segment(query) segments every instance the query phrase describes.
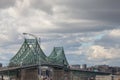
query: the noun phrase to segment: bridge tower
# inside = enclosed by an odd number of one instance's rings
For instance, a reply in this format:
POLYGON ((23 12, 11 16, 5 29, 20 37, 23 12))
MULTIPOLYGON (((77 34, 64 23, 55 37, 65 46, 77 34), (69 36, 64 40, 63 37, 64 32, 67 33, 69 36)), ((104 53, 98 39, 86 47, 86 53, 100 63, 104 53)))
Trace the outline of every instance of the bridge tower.
POLYGON ((15 73, 17 77, 16 79, 21 80, 36 80, 44 78, 50 78, 56 80, 57 80, 58 76, 62 76, 59 78, 63 79, 64 73, 64 67, 67 67, 68 65, 68 64, 67 60, 65 56, 63 47, 54 47, 54 48, 51 54, 48 56, 45 55, 41 48, 37 37, 32 34, 27 33, 23 33, 25 37, 24 36, 24 41, 21 47, 15 56, 13 56, 10 60, 9 67, 13 68, 14 67, 19 67, 15 70, 18 72, 15 73))
POLYGON ((46 57, 47 58, 43 51, 42 50, 39 44, 37 37, 34 36, 34 35, 26 33, 24 33, 25 36, 29 36, 29 38, 25 37, 24 41, 21 47, 17 53, 10 61, 9 66, 14 66, 12 67, 17 66, 25 66, 38 64, 42 64, 47 63, 46 57))

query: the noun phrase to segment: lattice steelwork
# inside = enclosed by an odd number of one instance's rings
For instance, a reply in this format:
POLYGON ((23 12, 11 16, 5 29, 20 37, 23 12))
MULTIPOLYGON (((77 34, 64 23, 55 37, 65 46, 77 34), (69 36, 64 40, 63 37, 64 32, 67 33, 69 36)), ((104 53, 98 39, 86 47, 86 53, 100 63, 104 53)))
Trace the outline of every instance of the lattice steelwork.
POLYGON ((48 59, 51 64, 60 65, 68 65, 68 64, 67 60, 65 56, 63 47, 54 47, 54 48, 51 54, 50 55, 49 57, 48 55, 48 59))
POLYGON ((25 39, 25 40, 19 51, 17 53, 10 61, 9 67, 10 66, 18 66, 27 65, 40 64, 47 63, 46 59, 46 55, 45 55, 40 47, 39 43, 38 43, 37 39, 25 39))
POLYGON ((49 54, 51 55, 47 57, 42 50, 40 46, 36 37, 35 38, 29 39, 25 38, 24 42, 21 47, 19 51, 17 53, 10 61, 9 66, 22 66, 33 65, 37 64, 38 65, 44 64, 55 65, 62 65, 60 66, 68 65, 68 64, 67 60, 65 56, 63 47, 54 47, 54 48, 51 54, 49 54))

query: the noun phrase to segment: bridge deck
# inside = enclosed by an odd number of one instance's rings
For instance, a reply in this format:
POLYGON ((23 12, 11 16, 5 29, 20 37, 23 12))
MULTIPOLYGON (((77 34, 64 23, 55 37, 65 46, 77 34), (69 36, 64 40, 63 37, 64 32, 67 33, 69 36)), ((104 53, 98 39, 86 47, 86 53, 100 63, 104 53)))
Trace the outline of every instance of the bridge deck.
MULTIPOLYGON (((13 69, 13 71, 16 70, 24 69, 29 68, 38 68, 40 66, 49 66, 59 68, 65 68, 63 66, 57 65, 43 64, 41 65, 34 65, 24 66, 10 67, 4 67, 0 68, 0 72, 12 71, 13 69)), ((111 73, 103 72, 97 72, 93 71, 81 70, 69 68, 67 68, 68 71, 72 71, 86 73, 97 74, 101 75, 99 74, 105 75, 109 75, 111 73)))

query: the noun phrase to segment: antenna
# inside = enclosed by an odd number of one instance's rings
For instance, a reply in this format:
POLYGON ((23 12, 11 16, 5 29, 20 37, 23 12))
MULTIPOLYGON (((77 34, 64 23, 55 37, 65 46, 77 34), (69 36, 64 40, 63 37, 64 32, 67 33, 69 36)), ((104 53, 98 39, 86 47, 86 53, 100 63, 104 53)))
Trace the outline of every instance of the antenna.
POLYGON ((34 35, 29 33, 23 33, 23 35, 27 36, 31 36, 35 38, 36 39, 38 38, 34 35))
POLYGON ((41 38, 39 36, 38 42, 39 40, 39 44, 41 44, 41 38))

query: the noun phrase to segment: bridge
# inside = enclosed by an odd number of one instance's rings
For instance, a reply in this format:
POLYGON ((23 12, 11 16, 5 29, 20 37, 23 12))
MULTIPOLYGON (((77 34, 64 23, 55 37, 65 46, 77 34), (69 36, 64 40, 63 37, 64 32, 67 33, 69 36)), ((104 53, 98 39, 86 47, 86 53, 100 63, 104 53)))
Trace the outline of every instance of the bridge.
POLYGON ((8 78, 6 80, 77 80, 85 80, 92 77, 94 78, 97 75, 108 75, 111 73, 100 72, 86 71, 82 70, 78 70, 69 68, 69 64, 64 53, 64 48, 62 47, 54 47, 53 50, 49 56, 46 56, 42 50, 39 44, 37 37, 33 36, 35 35, 28 34, 33 37, 31 38, 25 38, 23 43, 20 49, 19 50, 16 54, 16 55, 11 58, 10 61, 9 65, 6 67, 4 67, 0 68, 0 70, 1 80, 5 80, 6 77, 8 78))

